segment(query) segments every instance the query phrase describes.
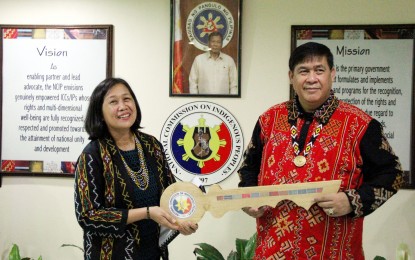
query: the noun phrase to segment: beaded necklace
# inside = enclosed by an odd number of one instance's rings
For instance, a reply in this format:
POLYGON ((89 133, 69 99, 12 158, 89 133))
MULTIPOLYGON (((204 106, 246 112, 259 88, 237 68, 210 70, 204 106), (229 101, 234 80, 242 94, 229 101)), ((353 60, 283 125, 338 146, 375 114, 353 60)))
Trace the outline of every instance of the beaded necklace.
MULTIPOLYGON (((291 123, 291 131, 292 145, 296 156, 293 161, 294 163, 297 167, 301 167, 305 165, 306 163, 306 157, 313 147, 315 145, 313 145, 315 141, 321 132, 323 127, 323 124, 319 124, 314 131, 312 135, 310 140, 303 151, 303 155, 301 155, 301 151, 299 147, 299 144, 297 140, 298 131, 296 125, 293 123, 291 123)), ((303 134, 307 135, 307 131, 303 134)), ((305 125, 302 127, 306 127, 305 125)), ((311 122, 308 123, 311 124, 311 122)))
MULTIPOLYGON (((314 112, 314 117, 320 122, 313 132, 309 142, 306 145, 303 151, 303 155, 301 155, 300 145, 298 141, 300 138, 297 139, 298 134, 298 130, 296 124, 298 116, 299 118, 300 113, 298 96, 296 96, 292 107, 293 111, 290 115, 288 120, 291 126, 290 131, 292 142, 293 149, 296 156, 292 162, 298 167, 303 167, 307 161, 306 157, 310 152, 314 145, 314 143, 319 135, 322 131, 323 126, 327 124, 330 117, 338 105, 338 99, 334 95, 333 90, 330 90, 330 96, 321 107, 314 112)), ((303 125, 303 129, 305 126, 307 131, 299 134, 305 134, 307 137, 308 127, 311 123, 310 121, 308 125, 303 125)), ((300 112, 303 114, 305 112, 300 112)), ((301 146, 303 147, 303 143, 301 146)))
POLYGON ((134 182, 140 190, 146 190, 148 186, 149 182, 149 177, 148 170, 145 163, 144 153, 142 149, 142 147, 138 139, 134 133, 134 137, 136 148, 138 152, 138 156, 140 163, 140 168, 138 171, 134 171, 130 168, 125 159, 120 151, 119 152, 124 165, 129 175, 134 182))

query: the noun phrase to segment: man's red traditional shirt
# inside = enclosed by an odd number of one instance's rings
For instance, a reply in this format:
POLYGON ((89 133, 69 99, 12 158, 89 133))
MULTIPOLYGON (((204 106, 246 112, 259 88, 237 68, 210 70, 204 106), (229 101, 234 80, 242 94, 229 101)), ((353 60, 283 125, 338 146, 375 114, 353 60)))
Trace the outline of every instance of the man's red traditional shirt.
POLYGON ((244 163, 239 171, 241 181, 240 186, 270 185, 335 180, 342 180, 340 191, 346 193, 354 210, 351 214, 339 217, 330 217, 315 203, 307 210, 288 200, 282 201, 274 208, 268 207, 263 216, 257 219, 257 246, 255 259, 364 259, 362 243, 363 223, 363 216, 371 213, 389 198, 396 193, 402 183, 400 164, 383 134, 380 123, 356 107, 343 102, 333 96, 307 121, 302 112, 298 109, 294 100, 274 106, 260 116, 249 146, 245 154, 244 163), (290 122, 299 130, 305 123, 310 124, 304 147, 312 140, 312 134, 319 135, 308 149, 305 166, 297 167, 293 162, 296 155, 292 139, 292 126, 290 122))

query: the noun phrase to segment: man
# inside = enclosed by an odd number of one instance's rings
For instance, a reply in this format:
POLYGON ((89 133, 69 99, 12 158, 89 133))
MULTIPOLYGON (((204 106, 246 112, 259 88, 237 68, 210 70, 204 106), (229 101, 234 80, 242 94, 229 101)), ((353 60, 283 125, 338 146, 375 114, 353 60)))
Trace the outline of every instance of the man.
POLYGON ((222 95, 231 94, 238 94, 238 78, 236 66, 232 57, 221 52, 223 41, 223 36, 218 32, 212 32, 208 37, 208 46, 210 50, 208 52, 198 55, 193 62, 189 77, 189 94, 218 94, 222 95))
POLYGON ((401 166, 383 133, 381 124, 358 108, 342 101, 333 95, 332 86, 335 76, 332 53, 325 45, 309 42, 295 49, 289 60, 289 78, 296 94, 293 100, 273 106, 260 116, 254 129, 251 141, 245 153, 244 163, 239 170, 240 187, 312 182, 341 179, 339 193, 316 197, 312 206, 307 211, 288 200, 281 201, 276 207, 242 208, 247 214, 257 219, 257 245, 255 259, 364 259, 362 243, 363 224, 364 216, 371 213, 397 192, 403 182, 401 166))

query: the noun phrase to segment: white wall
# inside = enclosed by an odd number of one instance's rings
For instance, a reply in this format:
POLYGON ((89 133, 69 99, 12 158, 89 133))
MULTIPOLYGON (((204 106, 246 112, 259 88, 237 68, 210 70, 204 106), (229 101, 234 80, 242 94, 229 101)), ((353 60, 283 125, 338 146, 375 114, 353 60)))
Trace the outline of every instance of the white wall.
MULTIPOLYGON (((158 137, 165 120, 174 109, 188 102, 206 99, 169 97, 170 13, 170 0, 164 0, 74 0, 70 1, 56 0, 0 0, 0 24, 114 24, 114 75, 125 78, 133 87, 138 97, 144 117, 142 122, 147 132, 158 137)), ((233 113, 241 125, 247 143, 258 115, 271 105, 285 100, 289 97, 288 78, 288 61, 290 49, 290 26, 306 24, 392 24, 415 23, 415 0, 378 1, 362 0, 335 1, 329 0, 317 0, 313 1, 299 0, 282 1, 272 0, 244 0, 242 19, 242 99, 227 99, 213 98, 208 100, 223 106, 233 113)), ((82 244, 82 232, 75 219, 73 201, 73 178, 4 177, 0 193, 0 258, 5 260, 12 243, 21 245, 22 255, 36 257, 41 254, 44 259, 82 259, 82 253, 74 248, 59 248, 62 243, 82 244)), ((385 205, 365 220, 364 245, 367 259, 372 259, 378 254, 390 259, 394 259, 395 249, 400 242, 406 242, 415 254, 415 190, 402 190, 385 205)), ((226 256, 234 247, 235 238, 247 238, 254 232, 255 221, 240 212, 230 212, 218 220, 207 213, 200 223, 198 233, 192 236, 177 238, 170 246, 171 259, 196 259, 192 253, 195 243, 206 242, 215 246, 226 256)), ((235 174, 219 184, 224 188, 235 188, 239 179, 235 174)))

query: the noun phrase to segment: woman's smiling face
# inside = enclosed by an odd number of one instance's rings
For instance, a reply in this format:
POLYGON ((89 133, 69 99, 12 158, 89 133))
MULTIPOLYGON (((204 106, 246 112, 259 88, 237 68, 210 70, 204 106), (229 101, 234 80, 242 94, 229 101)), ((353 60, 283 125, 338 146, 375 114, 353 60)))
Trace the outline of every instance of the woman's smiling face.
POLYGON ((136 107, 134 99, 127 87, 122 84, 116 84, 108 91, 104 98, 102 109, 104 120, 112 137, 116 133, 121 133, 125 131, 130 131, 130 128, 134 123, 136 119, 137 115, 136 107))

